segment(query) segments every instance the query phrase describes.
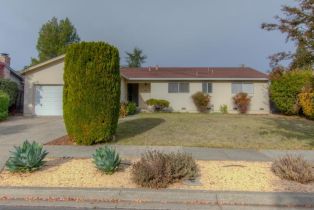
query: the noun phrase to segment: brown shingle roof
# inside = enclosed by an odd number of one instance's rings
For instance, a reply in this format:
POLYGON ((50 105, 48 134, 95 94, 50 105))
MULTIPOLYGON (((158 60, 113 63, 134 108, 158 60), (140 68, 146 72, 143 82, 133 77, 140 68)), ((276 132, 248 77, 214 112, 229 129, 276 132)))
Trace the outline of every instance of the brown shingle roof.
POLYGON ((198 80, 204 79, 223 80, 221 79, 236 80, 244 79, 259 80, 268 80, 268 75, 251 68, 247 67, 240 67, 236 68, 226 67, 227 68, 221 67, 147 67, 143 68, 121 68, 121 75, 127 79, 136 80, 151 79, 155 80, 156 79, 160 80, 167 79, 200 79, 198 80))

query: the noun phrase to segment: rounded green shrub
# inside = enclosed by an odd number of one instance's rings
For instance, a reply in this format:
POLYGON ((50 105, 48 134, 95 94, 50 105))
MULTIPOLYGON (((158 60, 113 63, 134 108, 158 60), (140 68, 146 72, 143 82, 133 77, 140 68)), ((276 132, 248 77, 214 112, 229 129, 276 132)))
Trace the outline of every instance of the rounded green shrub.
POLYGON ((298 95, 302 90, 304 86, 311 82, 312 75, 312 71, 308 70, 295 70, 293 71, 285 72, 279 77, 271 81, 270 89, 270 97, 272 101, 278 110, 279 111, 284 114, 291 115, 298 114, 299 110, 298 99, 298 95))
POLYGON ((18 86, 15 82, 8 79, 0 79, 0 90, 3 91, 8 94, 9 98, 9 107, 13 106, 16 102, 18 94, 18 86))
POLYGON ((136 113, 137 109, 136 103, 132 102, 128 102, 127 107, 127 113, 128 115, 132 115, 136 113))
POLYGON ((71 138, 79 144, 89 145, 103 142, 107 142, 111 140, 116 131, 119 116, 120 102, 120 83, 119 60, 119 53, 117 48, 106 43, 102 42, 82 42, 70 45, 65 56, 64 79, 63 108, 65 125, 69 136, 71 138))
POLYGON ((155 112, 156 111, 160 111, 164 110, 164 109, 169 107, 170 103, 169 101, 161 99, 157 99, 151 98, 152 99, 148 99, 146 102, 147 105, 150 106, 154 107, 155 112))
POLYGON ((3 120, 5 120, 8 116, 9 101, 9 97, 8 94, 3 91, 0 90, 0 121, 3 120))

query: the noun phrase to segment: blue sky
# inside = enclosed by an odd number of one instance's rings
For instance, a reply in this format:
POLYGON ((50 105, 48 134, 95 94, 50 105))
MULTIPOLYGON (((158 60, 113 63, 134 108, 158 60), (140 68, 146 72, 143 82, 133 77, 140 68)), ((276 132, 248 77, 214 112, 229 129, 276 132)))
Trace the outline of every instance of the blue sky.
POLYGON ((280 13, 281 5, 294 3, 292 0, 152 0, 45 0, 0 0, 1 7, 0 20, 0 52, 5 52, 10 54, 12 61, 12 67, 18 70, 30 63, 30 57, 37 57, 36 43, 41 25, 53 17, 62 18, 69 17, 76 28, 82 40, 88 41, 95 40, 107 41, 120 49, 121 64, 125 64, 125 51, 129 51, 136 46, 142 49, 148 57, 147 62, 143 65, 176 66, 239 66, 243 64, 250 66, 262 71, 270 70, 268 56, 279 51, 286 51, 295 49, 293 43, 286 43, 284 35, 278 32, 267 32, 260 29, 260 23, 265 22, 273 22, 273 17, 280 13))

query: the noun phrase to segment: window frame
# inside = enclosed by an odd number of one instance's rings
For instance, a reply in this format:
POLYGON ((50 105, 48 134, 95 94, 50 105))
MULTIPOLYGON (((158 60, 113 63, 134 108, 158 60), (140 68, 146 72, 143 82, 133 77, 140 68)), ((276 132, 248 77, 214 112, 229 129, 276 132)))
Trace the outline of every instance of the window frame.
POLYGON ((190 91, 190 83, 188 82, 168 82, 168 93, 189 93, 190 91), (182 91, 181 85, 183 84, 187 84, 187 91, 182 91), (172 89, 171 90, 170 85, 176 85, 177 87, 172 89))
POLYGON ((204 81, 206 82, 202 82, 202 92, 208 94, 212 94, 213 92, 213 83, 212 82, 208 82, 204 81), (209 93, 208 89, 209 90, 208 86, 209 88, 209 83, 211 87, 210 90, 211 90, 209 93), (204 84, 206 88, 206 91, 204 91, 204 84))
POLYGON ((247 92, 244 93, 247 93, 249 95, 254 95, 254 83, 252 82, 232 82, 231 85, 231 92, 234 96, 235 95, 241 92, 244 92, 243 85, 251 85, 252 87, 252 91, 251 93, 247 92), (236 92, 232 91, 234 90, 233 86, 234 87, 233 85, 241 85, 240 87, 240 91, 236 92))

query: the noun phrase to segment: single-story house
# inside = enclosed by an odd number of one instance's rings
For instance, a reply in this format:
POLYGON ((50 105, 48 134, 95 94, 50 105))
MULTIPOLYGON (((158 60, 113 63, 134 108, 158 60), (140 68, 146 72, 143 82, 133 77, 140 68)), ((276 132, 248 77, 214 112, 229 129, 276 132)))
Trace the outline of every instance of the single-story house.
MULTIPOLYGON (((158 67, 132 68, 120 68, 121 80, 121 101, 131 101, 136 103, 140 108, 144 109, 147 107, 145 101, 152 98, 169 100, 172 111, 185 112, 196 112, 196 108, 191 97, 195 92, 202 91, 207 93, 211 96, 210 102, 211 112, 219 112, 220 106, 227 105, 229 113, 236 113, 235 107, 233 103, 232 97, 239 92, 247 92, 251 97, 251 104, 249 109, 249 113, 256 114, 266 114, 270 111, 269 107, 268 84, 269 84, 268 75, 248 67, 225 68, 209 67, 158 67)), ((63 81, 64 55, 62 55, 24 70, 22 74, 25 78, 24 103, 24 114, 41 116, 46 115, 62 115, 62 99, 63 81)))

